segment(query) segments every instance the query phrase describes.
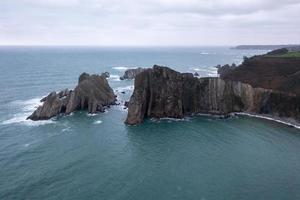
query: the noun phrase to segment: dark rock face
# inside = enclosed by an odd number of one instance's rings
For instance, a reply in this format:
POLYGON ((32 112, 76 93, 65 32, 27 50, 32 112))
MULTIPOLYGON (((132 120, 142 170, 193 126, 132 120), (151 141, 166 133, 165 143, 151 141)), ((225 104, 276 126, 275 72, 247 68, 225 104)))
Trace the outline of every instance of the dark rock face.
POLYGON ((134 69, 130 69, 126 70, 123 76, 119 78, 121 79, 119 80, 134 79, 136 75, 146 70, 146 68, 138 68, 134 69))
POLYGON ((113 91, 110 87, 104 75, 90 75, 86 73, 82 73, 79 78, 78 84, 74 90, 65 90, 58 93, 52 92, 46 97, 42 99, 43 105, 38 108, 27 118, 33 120, 44 120, 49 119, 60 114, 69 114, 74 111, 77 110, 87 109, 89 113, 103 112, 105 106, 113 105, 117 101, 113 91))
POLYGON ((177 72, 166 67, 154 66, 153 69, 148 69, 136 76, 135 81, 135 87, 134 92, 130 99, 128 107, 128 115, 125 123, 132 125, 142 123, 145 117, 156 118, 161 118, 165 117, 176 118, 183 118, 184 116, 199 113, 205 113, 212 114, 227 115, 233 112, 244 112, 267 114, 283 117, 292 118, 300 120, 300 98, 292 94, 283 93, 271 90, 259 88, 254 88, 248 84, 227 80, 223 80, 219 78, 200 78, 193 77, 193 74, 185 74, 177 72))

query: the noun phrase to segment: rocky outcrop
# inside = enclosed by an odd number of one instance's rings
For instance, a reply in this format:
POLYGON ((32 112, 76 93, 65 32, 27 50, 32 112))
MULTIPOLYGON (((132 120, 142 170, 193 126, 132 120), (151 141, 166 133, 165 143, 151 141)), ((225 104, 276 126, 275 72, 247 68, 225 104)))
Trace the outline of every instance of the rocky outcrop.
POLYGON ((109 72, 105 72, 100 75, 103 76, 106 78, 110 78, 110 73, 109 72))
POLYGON ((78 84, 74 90, 64 90, 58 93, 52 92, 46 97, 42 99, 43 105, 39 107, 27 118, 33 120, 44 120, 49 119, 60 114, 69 114, 74 111, 86 109, 90 113, 103 112, 105 106, 113 105, 117 101, 113 91, 110 87, 106 79, 106 75, 90 75, 86 73, 82 73, 79 78, 78 84))
POLYGON ((123 76, 120 77, 120 80, 133 79, 137 76, 136 75, 146 70, 146 68, 137 68, 135 69, 129 69, 125 71, 123 76))
POLYGON ((136 76, 135 81, 135 88, 130 100, 128 107, 128 115, 125 123, 132 125, 141 123, 146 118, 161 118, 165 117, 176 118, 182 118, 187 115, 202 113, 225 115, 235 112, 243 112, 267 114, 300 120, 300 98, 294 94, 285 93, 267 89, 259 88, 255 88, 248 84, 229 80, 225 80, 216 77, 200 78, 193 77, 193 74, 184 73, 180 73, 166 67, 155 66, 151 69, 148 69, 136 76))

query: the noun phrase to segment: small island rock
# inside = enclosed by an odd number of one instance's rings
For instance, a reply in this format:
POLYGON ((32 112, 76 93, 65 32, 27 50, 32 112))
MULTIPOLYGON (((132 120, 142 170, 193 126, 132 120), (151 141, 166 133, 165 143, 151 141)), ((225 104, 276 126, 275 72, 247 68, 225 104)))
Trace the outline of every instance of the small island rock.
POLYGON ((116 97, 113 91, 109 85, 104 75, 90 75, 86 73, 82 73, 79 78, 78 84, 74 90, 65 90, 58 93, 52 92, 46 97, 42 99, 43 105, 38 107, 27 119, 36 120, 44 120, 49 119, 60 114, 69 114, 74 111, 86 109, 90 113, 103 112, 105 106, 114 105, 116 101, 116 97))

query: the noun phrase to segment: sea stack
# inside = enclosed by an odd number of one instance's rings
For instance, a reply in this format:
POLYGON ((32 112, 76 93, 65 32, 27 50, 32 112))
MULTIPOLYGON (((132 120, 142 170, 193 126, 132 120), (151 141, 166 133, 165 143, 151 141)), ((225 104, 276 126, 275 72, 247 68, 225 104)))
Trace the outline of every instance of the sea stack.
POLYGON ((300 120, 300 98, 294 94, 269 89, 255 88, 248 84, 237 81, 225 80, 217 77, 197 78, 190 73, 180 73, 169 68, 155 65, 152 69, 148 69, 138 74, 135 79, 133 95, 131 97, 128 106, 128 115, 125 123, 131 125, 142 123, 145 118, 162 118, 166 117, 175 118, 183 118, 184 116, 201 113, 223 115, 227 115, 233 112, 244 112, 273 115, 277 117, 290 118, 300 120))
POLYGON ((38 107, 27 119, 36 120, 46 120, 56 116, 60 114, 69 114, 74 111, 86 109, 90 113, 103 112, 106 106, 113 105, 116 101, 116 97, 112 89, 109 85, 104 74, 102 75, 90 75, 86 73, 82 73, 79 78, 78 84, 74 90, 65 90, 58 93, 52 92, 46 97, 42 99, 43 105, 38 107))

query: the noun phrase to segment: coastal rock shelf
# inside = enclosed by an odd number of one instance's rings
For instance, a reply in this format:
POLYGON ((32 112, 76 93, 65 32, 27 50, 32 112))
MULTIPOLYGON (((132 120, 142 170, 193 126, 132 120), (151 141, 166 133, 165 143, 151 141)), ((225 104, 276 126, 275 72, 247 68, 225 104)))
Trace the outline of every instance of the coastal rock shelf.
POLYGON ((233 112, 245 112, 261 114, 267 114, 279 117, 300 120, 300 97, 294 94, 281 92, 269 89, 255 88, 248 84, 242 83, 237 81, 225 80, 216 77, 198 78, 189 73, 180 73, 169 68, 155 65, 152 69, 148 69, 140 73, 135 77, 134 90, 133 94, 130 99, 128 106, 128 115, 125 123, 132 125, 138 124, 143 122, 144 118, 162 118, 166 117, 175 118, 182 118, 187 115, 202 113, 223 115, 227 115, 233 112))
POLYGON ((46 97, 42 99, 43 105, 38 107, 27 119, 36 120, 46 120, 51 118, 60 114, 69 114, 74 111, 78 110, 87 109, 89 113, 104 112, 105 107, 110 105, 114 105, 116 101, 116 97, 112 89, 107 82, 105 74, 99 75, 90 75, 86 73, 82 73, 79 78, 78 84, 74 90, 70 90, 66 89, 58 93, 52 92, 46 97))

